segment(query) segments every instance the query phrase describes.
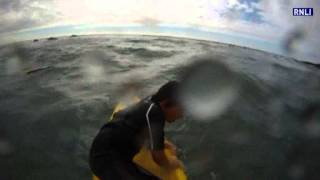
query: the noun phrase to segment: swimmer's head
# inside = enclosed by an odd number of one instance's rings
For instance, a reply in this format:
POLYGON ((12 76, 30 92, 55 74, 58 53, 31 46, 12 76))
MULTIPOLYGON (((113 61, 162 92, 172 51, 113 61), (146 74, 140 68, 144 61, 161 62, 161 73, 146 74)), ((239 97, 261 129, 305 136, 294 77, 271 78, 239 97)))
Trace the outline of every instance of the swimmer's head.
POLYGON ((182 117, 183 114, 182 107, 179 101, 179 82, 175 81, 170 81, 165 84, 152 96, 151 100, 156 103, 160 105, 161 108, 165 115, 166 121, 169 122, 173 122, 182 117))

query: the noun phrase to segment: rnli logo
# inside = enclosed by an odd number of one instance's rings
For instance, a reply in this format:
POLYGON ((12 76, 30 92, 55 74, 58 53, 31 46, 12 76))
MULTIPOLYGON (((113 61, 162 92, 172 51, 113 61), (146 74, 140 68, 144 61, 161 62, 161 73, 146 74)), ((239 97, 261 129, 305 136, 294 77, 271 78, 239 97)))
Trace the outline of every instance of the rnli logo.
POLYGON ((313 16, 313 8, 293 8, 293 16, 313 16))

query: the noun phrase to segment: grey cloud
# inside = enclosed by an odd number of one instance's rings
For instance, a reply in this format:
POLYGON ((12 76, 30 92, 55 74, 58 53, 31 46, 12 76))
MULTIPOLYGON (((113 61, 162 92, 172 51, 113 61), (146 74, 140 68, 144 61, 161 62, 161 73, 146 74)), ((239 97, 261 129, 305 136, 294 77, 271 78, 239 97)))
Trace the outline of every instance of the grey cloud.
POLYGON ((0 3, 0 11, 1 15, 4 11, 5 14, 6 11, 13 10, 17 10, 21 8, 22 4, 23 4, 21 0, 1 0, 0 3))
POLYGON ((51 0, 44 0, 40 1, 30 0, 0 0, 0 34, 7 33, 27 28, 31 28, 37 26, 44 25, 48 23, 53 21, 56 17, 53 11, 49 11, 45 8, 40 6, 35 6, 34 3, 49 5, 51 2, 51 0))
POLYGON ((150 18, 145 18, 143 19, 142 19, 138 21, 137 22, 142 24, 146 26, 156 26, 162 22, 156 19, 150 18))
POLYGON ((22 18, 18 19, 14 22, 10 22, 10 20, 2 19, 0 23, 0 34, 14 31, 19 30, 26 28, 33 27, 39 24, 38 22, 32 19, 26 18, 22 18))

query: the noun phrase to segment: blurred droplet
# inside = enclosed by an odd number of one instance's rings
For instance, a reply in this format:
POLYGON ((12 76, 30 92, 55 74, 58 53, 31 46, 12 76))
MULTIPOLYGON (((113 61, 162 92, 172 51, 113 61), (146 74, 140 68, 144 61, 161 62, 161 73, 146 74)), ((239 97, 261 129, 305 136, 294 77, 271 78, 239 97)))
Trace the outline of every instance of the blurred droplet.
POLYGON ((308 136, 313 137, 319 138, 320 136, 320 122, 314 121, 310 121, 312 122, 307 122, 309 123, 305 124, 305 131, 308 136))
POLYGON ((100 81, 103 76, 104 72, 104 69, 100 66, 96 64, 87 64, 84 68, 84 72, 86 77, 90 83, 91 82, 94 83, 100 81))
POLYGON ((5 140, 1 139, 0 140, 0 156, 10 155, 8 154, 12 153, 13 149, 13 148, 10 143, 5 140))
POLYGON ((308 137, 315 138, 319 138, 320 136, 320 124, 319 120, 320 114, 320 108, 319 104, 312 104, 308 106, 303 113, 301 118, 302 126, 303 127, 302 130, 303 134, 304 134, 308 137))
POLYGON ((250 140, 249 135, 243 132, 235 132, 229 135, 231 136, 228 138, 229 142, 236 144, 245 144, 249 142, 250 140))
POLYGON ((216 176, 215 172, 211 171, 210 174, 212 180, 216 180, 217 178, 217 174, 216 176))
POLYGON ((304 30, 300 28, 295 28, 297 29, 294 29, 288 33, 283 42, 283 46, 284 50, 288 53, 292 53, 296 51, 300 42, 304 39, 305 35, 305 31, 304 30))
POLYGON ((189 68, 188 67, 183 76, 181 94, 181 98, 187 112, 191 114, 195 118, 201 120, 212 120, 213 118, 218 116, 225 111, 228 106, 233 102, 237 95, 238 86, 235 73, 232 72, 227 65, 224 64, 214 58, 206 57, 202 57, 204 58, 196 59, 196 64, 191 64, 189 68))
POLYGON ((293 165, 289 170, 288 175, 289 173, 289 176, 293 179, 302 179, 302 178, 304 174, 304 170, 303 166, 299 165, 293 165))
POLYGON ((98 51, 96 52, 92 52, 88 53, 83 57, 81 62, 82 62, 81 66, 84 78, 83 80, 86 82, 91 83, 98 83, 104 81, 107 76, 105 66, 103 65, 103 61, 108 57, 102 52, 98 51))
POLYGON ((14 75, 20 73, 22 69, 21 68, 21 63, 19 58, 16 57, 13 57, 9 58, 6 62, 6 69, 7 75, 14 75))
POLYGON ((213 157, 213 153, 209 151, 208 150, 209 147, 205 148, 203 145, 202 148, 197 150, 198 151, 193 152, 190 156, 187 157, 189 162, 188 165, 189 163, 190 168, 195 169, 198 171, 206 172, 210 169, 211 171, 210 162, 212 161, 213 157))

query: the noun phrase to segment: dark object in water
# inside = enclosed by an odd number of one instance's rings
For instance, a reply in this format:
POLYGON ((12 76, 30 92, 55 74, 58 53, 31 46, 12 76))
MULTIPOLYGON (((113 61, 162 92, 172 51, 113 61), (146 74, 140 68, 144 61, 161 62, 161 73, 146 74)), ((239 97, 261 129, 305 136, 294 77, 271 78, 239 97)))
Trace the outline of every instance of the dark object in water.
POLYGON ((39 40, 38 39, 34 39, 33 42, 38 42, 39 40))
POLYGON ((305 64, 313 66, 317 68, 320 68, 320 64, 318 64, 310 62, 302 62, 305 64))
POLYGON ((69 37, 73 38, 78 37, 78 35, 74 35, 74 34, 69 37))
POLYGON ((59 39, 54 37, 50 37, 46 40, 50 41, 54 40, 58 40, 59 39))
POLYGON ((38 72, 44 70, 51 68, 50 67, 50 66, 44 66, 46 67, 41 67, 26 71, 26 73, 27 75, 38 72))

